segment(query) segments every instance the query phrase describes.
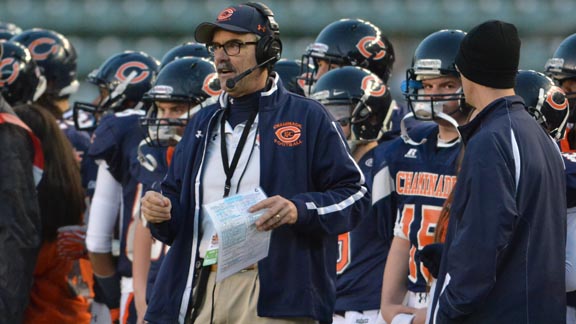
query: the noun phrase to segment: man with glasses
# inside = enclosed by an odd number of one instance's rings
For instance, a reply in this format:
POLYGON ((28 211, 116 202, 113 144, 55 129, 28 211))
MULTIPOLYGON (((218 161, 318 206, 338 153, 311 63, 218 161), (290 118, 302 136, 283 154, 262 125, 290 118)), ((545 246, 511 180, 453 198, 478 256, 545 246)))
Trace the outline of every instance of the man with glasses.
POLYGON ((150 323, 166 322, 227 323, 331 323, 334 306, 338 234, 348 231, 358 223, 369 204, 369 198, 362 174, 348 153, 343 136, 327 112, 318 102, 287 92, 276 73, 270 71, 282 52, 278 26, 270 9, 261 4, 248 3, 223 9, 214 23, 203 23, 196 28, 195 38, 212 52, 223 92, 217 103, 199 111, 190 122, 174 154, 171 166, 162 185, 162 194, 148 191, 142 199, 142 211, 155 237, 171 246, 156 281, 145 318, 150 323), (204 205, 235 194, 250 192, 259 187, 270 197, 249 208, 249 212, 264 212, 254 224, 259 231, 272 231, 268 256, 254 265, 216 283, 213 261, 207 251, 218 247, 218 241, 211 218, 202 210, 204 205))

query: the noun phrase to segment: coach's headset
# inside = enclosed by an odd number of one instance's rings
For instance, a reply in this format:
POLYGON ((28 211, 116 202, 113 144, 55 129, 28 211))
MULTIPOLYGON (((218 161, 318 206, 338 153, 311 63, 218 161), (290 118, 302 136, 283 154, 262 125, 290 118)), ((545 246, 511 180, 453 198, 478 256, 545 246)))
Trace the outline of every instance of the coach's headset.
POLYGON ((274 35, 266 35, 260 38, 256 46, 256 60, 259 65, 269 60, 268 66, 271 66, 280 59, 282 50, 282 44, 280 38, 279 26, 274 17, 274 14, 270 8, 264 4, 259 2, 249 2, 244 4, 256 9, 261 14, 266 17, 270 28, 274 35))

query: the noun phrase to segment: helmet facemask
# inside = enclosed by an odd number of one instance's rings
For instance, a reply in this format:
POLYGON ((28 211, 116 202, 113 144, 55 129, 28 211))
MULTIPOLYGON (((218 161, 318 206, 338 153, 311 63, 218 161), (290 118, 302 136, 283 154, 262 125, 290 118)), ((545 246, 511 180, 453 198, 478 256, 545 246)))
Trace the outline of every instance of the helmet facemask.
POLYGON ((341 66, 350 65, 343 58, 329 54, 328 51, 329 50, 328 45, 320 43, 311 43, 306 50, 306 54, 302 55, 301 76, 299 79, 302 80, 301 85, 304 89, 304 92, 308 94, 312 93, 312 88, 314 84, 318 79, 319 64, 319 60, 324 60, 328 66, 328 72, 333 65, 341 66))
POLYGON ((404 94, 411 112, 404 117, 401 122, 402 139, 415 145, 423 144, 424 140, 418 143, 409 138, 405 125, 405 119, 412 117, 419 120, 440 122, 444 120, 458 130, 457 116, 462 114, 466 115, 470 112, 463 110, 464 97, 463 90, 461 86, 452 93, 446 93, 426 94, 424 89, 423 80, 458 75, 440 69, 441 64, 439 60, 420 60, 415 64, 415 68, 411 68, 407 70, 404 94))
POLYGON ((181 140, 182 133, 188 122, 200 109, 212 104, 216 101, 217 97, 211 97, 205 100, 201 98, 195 98, 188 101, 180 101, 188 103, 188 108, 186 112, 177 118, 168 118, 158 117, 159 110, 157 104, 153 103, 146 116, 140 119, 141 126, 145 129, 146 135, 146 142, 151 146, 161 147, 174 146, 181 140))
POLYGON ((452 115, 459 111, 459 108, 450 110, 446 104, 457 102, 459 107, 464 100, 464 94, 461 86, 453 93, 431 94, 426 94, 424 89, 423 80, 432 79, 449 76, 459 77, 457 73, 440 69, 441 64, 440 60, 420 60, 415 63, 415 67, 407 70, 404 93, 410 109, 416 119, 430 121, 440 118, 438 114, 442 113, 452 115))

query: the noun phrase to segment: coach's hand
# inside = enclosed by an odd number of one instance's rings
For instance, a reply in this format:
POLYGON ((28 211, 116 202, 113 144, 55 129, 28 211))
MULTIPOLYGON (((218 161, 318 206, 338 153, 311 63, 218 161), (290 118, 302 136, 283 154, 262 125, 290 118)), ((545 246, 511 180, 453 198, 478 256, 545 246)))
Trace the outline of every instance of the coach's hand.
POLYGON ((158 223, 170 220, 171 218, 171 203, 169 199, 161 194, 157 192, 151 191, 147 191, 145 195, 141 198, 141 211, 143 216, 148 222, 153 223, 158 223))
POLYGON ((266 231, 274 229, 285 224, 293 224, 297 222, 298 215, 296 206, 289 200, 281 196, 277 195, 266 199, 252 206, 249 210, 249 212, 253 213, 263 209, 267 209, 265 213, 255 222, 256 226, 259 231, 266 231))

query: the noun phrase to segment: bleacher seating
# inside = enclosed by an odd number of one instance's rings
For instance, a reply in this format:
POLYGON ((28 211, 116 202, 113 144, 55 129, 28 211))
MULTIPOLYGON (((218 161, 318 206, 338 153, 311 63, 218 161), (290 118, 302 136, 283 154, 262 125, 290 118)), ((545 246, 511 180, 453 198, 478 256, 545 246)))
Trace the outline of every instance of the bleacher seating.
MULTIPOLYGON (((521 68, 541 70, 545 62, 562 39, 576 31, 576 26, 572 17, 576 4, 573 0, 470 0, 466 1, 436 0, 267 0, 267 4, 275 11, 284 44, 284 58, 299 58, 306 46, 325 25, 337 19, 345 17, 357 17, 369 20, 382 28, 395 44, 398 54, 395 77, 403 77, 403 71, 410 62, 412 50, 423 37, 436 30, 444 28, 457 28, 465 30, 482 21, 493 18, 503 19, 514 23, 518 26, 523 43, 521 58, 521 68)), ((23 28, 42 27, 56 30, 71 38, 79 53, 79 73, 83 77, 110 55, 125 49, 142 50, 160 58, 165 51, 181 42, 192 40, 195 26, 202 21, 213 19, 219 11, 234 1, 226 0, 195 1, 183 0, 4 0, 0 2, 0 21, 14 22, 23 28)))

